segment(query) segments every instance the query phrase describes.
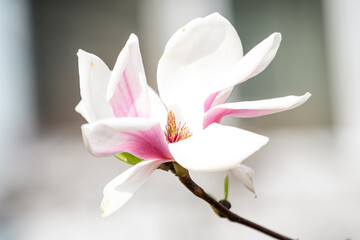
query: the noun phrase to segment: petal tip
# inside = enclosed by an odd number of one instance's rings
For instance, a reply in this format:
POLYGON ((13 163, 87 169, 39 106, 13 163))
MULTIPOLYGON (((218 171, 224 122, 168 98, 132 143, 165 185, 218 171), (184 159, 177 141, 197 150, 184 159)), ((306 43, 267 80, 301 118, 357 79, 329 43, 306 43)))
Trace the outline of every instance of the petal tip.
POLYGON ((259 144, 257 149, 255 149, 254 153, 258 151, 267 144, 270 140, 270 138, 266 136, 254 133, 255 134, 257 135, 259 140, 259 144))
POLYGON ((77 57, 78 56, 84 53, 85 51, 81 49, 78 49, 77 53, 77 57))
POLYGON ((101 212, 101 217, 106 217, 107 216, 102 208, 100 208, 101 212))
POLYGON ((248 190, 254 194, 254 199, 256 199, 258 197, 253 185, 249 186, 245 186, 248 190))
POLYGON ((231 25, 231 23, 227 20, 229 19, 227 19, 218 12, 213 12, 215 13, 212 13, 201 19, 208 21, 210 20, 211 21, 225 22, 231 25))
POLYGON ((100 207, 101 211, 101 215, 102 217, 106 217, 111 215, 117 211, 126 201, 127 200, 123 201, 121 198, 119 193, 114 191, 106 191, 106 186, 104 189, 104 194, 100 207))
POLYGON ((306 93, 302 96, 298 97, 300 98, 299 101, 295 106, 296 107, 302 105, 304 103, 312 96, 311 93, 308 92, 306 93))
POLYGON ((75 111, 79 113, 80 115, 81 113, 81 109, 82 105, 81 107, 82 103, 81 100, 75 107, 75 111))
POLYGON ((133 43, 133 42, 137 43, 139 40, 136 34, 132 33, 131 33, 128 40, 128 43, 133 43))
POLYGON ((270 139, 269 137, 261 135, 263 138, 263 144, 259 149, 268 143, 270 139))
POLYGON ((78 58, 84 57, 88 55, 89 55, 89 53, 81 49, 79 49, 77 53, 78 58))
POLYGON ((106 197, 105 195, 103 199, 104 200, 102 200, 100 208, 101 212, 101 217, 106 217, 112 214, 113 212, 107 210, 108 208, 109 202, 107 198, 106 197))
POLYGON ((236 179, 240 181, 245 187, 247 189, 254 194, 254 197, 257 198, 257 195, 254 186, 254 179, 255 175, 253 170, 249 167, 245 165, 241 164, 240 164, 235 168, 231 169, 230 171, 236 179))
POLYGON ((214 12, 210 14, 206 17, 210 18, 212 17, 215 18, 225 18, 218 12, 214 12))
POLYGON ((275 45, 279 45, 282 39, 282 36, 280 32, 276 32, 271 35, 271 36, 273 40, 274 44, 275 45))
POLYGON ((134 56, 134 51, 138 51, 140 60, 142 65, 142 63, 139 44, 139 40, 136 34, 132 33, 131 33, 124 47, 123 48, 120 52, 117 59, 113 70, 111 75, 109 84, 106 93, 106 101, 109 102, 113 97, 119 82, 121 78, 121 76, 128 66, 130 59, 137 56, 135 54, 134 56))

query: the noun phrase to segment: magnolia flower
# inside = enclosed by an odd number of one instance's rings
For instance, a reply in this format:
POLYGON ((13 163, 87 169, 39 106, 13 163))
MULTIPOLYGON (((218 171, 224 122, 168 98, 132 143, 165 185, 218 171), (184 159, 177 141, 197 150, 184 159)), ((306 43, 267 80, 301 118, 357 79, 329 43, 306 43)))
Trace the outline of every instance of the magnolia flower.
POLYGON ((207 172, 229 170, 249 189, 253 191, 253 171, 240 163, 267 143, 269 138, 231 126, 220 125, 221 118, 228 115, 245 118, 262 116, 291 109, 302 104, 310 97, 309 92, 302 96, 289 96, 267 100, 225 103, 234 86, 262 72, 274 58, 281 40, 281 33, 274 33, 260 43, 244 56, 242 46, 236 31, 230 23, 216 12, 204 18, 194 19, 175 33, 168 42, 158 64, 157 78, 160 98, 147 84, 137 36, 131 34, 125 46, 120 53, 112 72, 100 58, 82 50, 78 51, 81 95, 81 100, 76 109, 89 123, 82 125, 82 132, 85 144, 89 151, 97 157, 109 156, 124 152, 128 152, 144 160, 133 166, 106 185, 101 206, 103 216, 107 216, 121 207, 162 163, 175 161, 189 170, 207 172))

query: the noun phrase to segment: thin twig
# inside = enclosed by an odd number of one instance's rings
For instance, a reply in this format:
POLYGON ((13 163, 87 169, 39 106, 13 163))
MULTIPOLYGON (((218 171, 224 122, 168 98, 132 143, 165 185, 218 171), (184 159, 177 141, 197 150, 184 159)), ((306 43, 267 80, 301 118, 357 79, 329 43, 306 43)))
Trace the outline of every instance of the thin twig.
POLYGON ((241 217, 229 210, 224 206, 212 197, 206 193, 203 189, 192 180, 187 170, 176 163, 173 164, 175 170, 174 172, 178 177, 182 184, 186 186, 193 194, 210 204, 213 209, 216 209, 221 216, 226 218, 231 221, 239 223, 254 229, 280 240, 294 240, 284 236, 266 228, 248 220, 241 217))

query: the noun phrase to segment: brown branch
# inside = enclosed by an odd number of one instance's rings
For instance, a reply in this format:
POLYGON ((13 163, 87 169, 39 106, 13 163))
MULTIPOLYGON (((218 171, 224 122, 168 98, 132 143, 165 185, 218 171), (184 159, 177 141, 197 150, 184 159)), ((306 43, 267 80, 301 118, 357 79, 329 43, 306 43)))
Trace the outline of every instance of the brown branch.
POLYGON ((174 172, 178 177, 182 184, 186 186, 193 194, 210 204, 212 208, 217 210, 219 216, 226 218, 231 221, 239 223, 259 231, 270 236, 280 240, 294 240, 284 236, 268 229, 255 223, 243 218, 232 212, 216 200, 209 195, 199 186, 192 180, 189 174, 188 170, 182 167, 178 163, 173 163, 174 168, 174 172))

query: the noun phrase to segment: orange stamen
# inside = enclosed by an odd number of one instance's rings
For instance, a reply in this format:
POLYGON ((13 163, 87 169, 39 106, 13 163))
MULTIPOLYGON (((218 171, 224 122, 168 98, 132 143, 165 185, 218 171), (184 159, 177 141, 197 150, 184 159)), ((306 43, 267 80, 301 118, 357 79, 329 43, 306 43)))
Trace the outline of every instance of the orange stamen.
POLYGON ((164 131, 165 137, 168 143, 172 143, 180 141, 192 136, 186 124, 176 123, 176 119, 174 113, 170 110, 168 113, 167 124, 165 128, 166 130, 164 131))

